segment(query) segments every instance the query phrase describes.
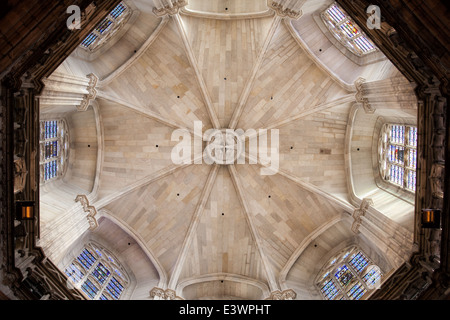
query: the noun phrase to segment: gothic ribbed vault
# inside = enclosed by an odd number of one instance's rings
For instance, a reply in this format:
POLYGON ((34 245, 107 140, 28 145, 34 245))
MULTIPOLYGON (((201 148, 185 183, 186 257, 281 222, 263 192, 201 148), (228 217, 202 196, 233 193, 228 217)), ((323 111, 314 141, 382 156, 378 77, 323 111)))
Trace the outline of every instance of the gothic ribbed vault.
POLYGON ((70 154, 67 172, 61 179, 42 185, 40 191, 41 245, 48 257, 63 270, 88 239, 101 243, 117 256, 132 274, 133 299, 149 299, 151 289, 174 290, 177 296, 186 299, 264 299, 279 291, 294 290, 297 299, 322 299, 315 285, 315 278, 325 262, 337 252, 350 245, 358 245, 388 275, 408 259, 412 251, 414 222, 414 198, 407 201, 377 183, 376 156, 380 123, 401 121, 416 124, 417 108, 413 87, 380 51, 377 59, 358 63, 335 45, 317 18, 333 1, 300 0, 288 8, 289 1, 280 1, 280 6, 270 5, 264 0, 243 1, 191 0, 177 11, 156 16, 154 8, 160 9, 162 1, 128 0, 135 14, 117 40, 105 44, 101 54, 89 59, 80 47, 49 77, 80 78, 93 74, 99 79, 84 111, 72 106, 41 103, 40 120, 66 118, 70 134, 70 154), (253 165, 251 157, 245 158, 245 164, 211 165, 204 163, 174 164, 170 155, 177 142, 170 139, 175 129, 186 129, 194 136, 194 121, 201 121, 204 129, 275 129, 279 131, 279 167, 270 175, 261 175, 262 162, 253 165), (84 196, 84 203, 94 208, 93 225, 86 218, 88 213, 76 196, 84 196), (361 224, 355 229, 356 213, 364 211, 361 224), (364 208, 364 199, 372 199, 372 205, 364 208))

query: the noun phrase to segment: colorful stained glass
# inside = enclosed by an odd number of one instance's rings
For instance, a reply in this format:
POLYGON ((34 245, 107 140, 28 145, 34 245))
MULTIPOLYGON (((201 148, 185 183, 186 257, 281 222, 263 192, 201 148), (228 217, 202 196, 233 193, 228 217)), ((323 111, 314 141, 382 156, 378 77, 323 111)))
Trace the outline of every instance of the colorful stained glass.
POLYGON ((359 300, 367 291, 367 289, 359 282, 358 282, 352 286, 347 292, 348 297, 352 300, 359 300))
POLYGON ((58 126, 58 125, 57 121, 45 121, 44 128, 44 138, 45 140, 50 139, 57 138, 58 126))
POLYGON ((99 37, 94 33, 92 32, 82 41, 81 46, 87 48, 99 37))
POLYGON ((54 161, 46 162, 44 165, 44 179, 45 181, 48 180, 55 178, 57 175, 58 169, 58 165, 57 160, 52 160, 54 161))
POLYGON ((404 137, 405 131, 405 127, 403 126, 397 125, 393 125, 391 128, 391 143, 404 145, 403 144, 405 143, 405 135, 404 137))
POLYGON ((337 23, 345 19, 346 17, 346 16, 338 6, 334 5, 333 5, 326 11, 331 18, 337 23))
POLYGON ((364 282, 370 286, 374 286, 375 285, 381 281, 381 274, 378 268, 371 268, 363 277, 364 282))
POLYGON ((106 18, 94 29, 97 31, 101 34, 109 30, 109 29, 113 23, 112 21, 107 18, 106 18))
POLYGON ((343 286, 344 287, 349 284, 350 280, 354 277, 353 275, 346 265, 344 265, 337 269, 337 270, 335 274, 336 279, 338 280, 342 287, 343 286))
POLYGON ((45 149, 44 156, 46 160, 57 157, 58 155, 58 141, 56 140, 54 141, 47 141, 45 144, 45 149))
POLYGON ((65 273, 74 283, 78 283, 83 277, 84 275, 75 264, 72 263, 65 271, 65 273))
POLYGON ((321 288, 321 291, 324 296, 329 300, 333 300, 339 293, 339 291, 331 279, 327 279, 329 280, 326 280, 321 288))
POLYGON ((408 134, 408 145, 415 148, 417 147, 417 128, 415 127, 409 127, 408 134))
POLYGON ((80 288, 92 299, 94 299, 99 289, 88 279, 87 279, 80 288))
POLYGON ((372 51, 376 48, 375 47, 371 41, 367 38, 364 36, 360 36, 362 37, 359 37, 354 40, 354 44, 363 52, 367 53, 372 51))
POLYGON ((404 174, 404 168, 396 165, 391 165, 390 170, 390 181, 396 184, 403 186, 404 174))
POLYGON ((110 15, 115 19, 116 19, 123 14, 126 9, 125 3, 121 2, 111 11, 110 15))
POLYGON ((349 263, 358 273, 361 273, 364 269, 369 263, 368 259, 360 252, 357 252, 352 258, 349 263))
POLYGON ((82 253, 78 256, 78 260, 86 270, 89 270, 96 261, 96 259, 93 255, 88 249, 84 249, 82 253))
POLYGON ((416 189, 416 172, 411 170, 408 170, 407 173, 407 188, 411 190, 411 191, 415 191, 416 189))
POLYGON ((106 287, 107 292, 112 295, 115 299, 119 299, 120 296, 124 288, 121 284, 117 279, 113 277, 106 287))
POLYGON ((402 165, 404 164, 405 148, 401 146, 395 145, 390 145, 389 150, 389 159, 391 163, 394 163, 402 165))
POLYGON ((353 23, 349 20, 345 22, 340 26, 340 27, 350 39, 354 37, 360 33, 359 31, 353 23))
POLYGON ((409 149, 408 154, 408 167, 415 169, 416 169, 417 163, 417 151, 414 149, 409 149))
POLYGON ((110 272, 102 263, 98 263, 96 267, 94 269, 92 273, 93 276, 98 280, 100 284, 103 284, 107 279, 110 274, 110 272))

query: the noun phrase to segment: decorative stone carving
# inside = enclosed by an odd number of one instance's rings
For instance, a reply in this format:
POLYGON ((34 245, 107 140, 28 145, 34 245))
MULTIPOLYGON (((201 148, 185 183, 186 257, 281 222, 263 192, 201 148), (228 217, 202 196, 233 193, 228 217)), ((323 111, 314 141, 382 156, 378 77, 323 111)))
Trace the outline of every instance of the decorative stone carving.
POLYGON ((95 217, 97 213, 97 211, 95 207, 89 205, 89 201, 85 195, 77 195, 76 199, 75 200, 76 202, 80 202, 85 212, 88 212, 87 219, 90 225, 89 229, 92 230, 96 229, 98 227, 98 223, 95 217))
POLYGON ((164 300, 182 300, 182 298, 176 295, 176 293, 174 290, 168 289, 165 290, 157 287, 155 287, 150 291, 150 295, 152 298, 156 298, 164 300))
POLYGON ((81 103, 77 108, 78 111, 86 111, 89 105, 92 100, 95 100, 97 93, 96 86, 98 82, 98 77, 94 74, 92 73, 87 75, 89 79, 89 84, 87 88, 88 94, 84 95, 83 99, 81 103))
POLYGON ((361 217, 365 215, 365 214, 368 209, 373 203, 372 199, 368 198, 364 198, 361 203, 359 208, 355 209, 352 216, 354 219, 354 221, 352 225, 352 230, 355 234, 359 233, 359 228, 361 224, 362 220, 361 217))
POLYGON ((363 78, 359 77, 354 83, 356 90, 355 98, 357 103, 361 103, 366 113, 371 114, 375 112, 375 108, 371 106, 367 97, 365 97, 365 93, 363 85, 364 84, 366 80, 363 78))
POLYGON ((295 299, 297 295, 294 290, 290 289, 286 289, 288 290, 281 291, 277 290, 273 292, 272 292, 267 300, 293 300, 295 299))
POLYGON ((155 7, 153 8, 153 12, 156 16, 160 17, 168 15, 174 15, 178 13, 180 9, 188 4, 189 3, 185 0, 178 0, 171 5, 167 5, 161 8, 157 8, 155 7))
POLYGON ((278 16, 284 17, 288 17, 292 19, 296 19, 296 20, 300 18, 302 14, 302 10, 296 11, 288 8, 284 8, 283 5, 278 2, 273 1, 269 3, 269 8, 270 8, 275 11, 278 16))
POLYGON ((41 110, 42 109, 52 110, 56 112, 61 108, 67 108, 74 107, 79 111, 86 111, 91 101, 95 100, 97 93, 96 87, 99 79, 93 72, 85 77, 74 76, 72 75, 55 72, 43 81, 45 85, 44 89, 39 97, 41 110))

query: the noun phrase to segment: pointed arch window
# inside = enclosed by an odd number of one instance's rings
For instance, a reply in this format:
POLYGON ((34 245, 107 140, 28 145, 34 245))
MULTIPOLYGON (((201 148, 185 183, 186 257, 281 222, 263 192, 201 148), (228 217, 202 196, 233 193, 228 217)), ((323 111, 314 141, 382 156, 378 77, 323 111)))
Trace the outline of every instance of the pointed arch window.
POLYGON ((131 9, 122 1, 98 24, 95 28, 82 42, 80 46, 86 50, 91 52, 97 49, 117 32, 127 21, 131 14, 131 9))
POLYGON ((63 119, 58 120, 54 120, 40 121, 40 180, 42 184, 48 181, 54 180, 63 175, 67 164, 69 148, 69 142, 68 127, 63 119))
POLYGON ((379 145, 379 161, 380 173, 383 179, 410 192, 416 192, 416 178, 417 156, 417 127, 408 125, 392 124, 385 124, 381 130, 379 145))
POLYGON ((323 12, 321 16, 324 23, 336 39, 353 53, 359 56, 368 54, 377 50, 376 46, 373 43, 342 8, 336 3, 334 3, 323 12))
POLYGON ((65 270, 65 273, 73 284, 77 286, 92 300, 118 300, 121 298, 128 287, 129 281, 125 271, 118 261, 109 251, 94 243, 88 243, 82 251, 65 270))
POLYGON ((358 247, 350 247, 338 253, 327 262, 319 273, 316 279, 316 285, 324 299, 329 300, 359 300, 367 295, 375 289, 381 283, 382 271, 375 265, 371 261, 358 247))

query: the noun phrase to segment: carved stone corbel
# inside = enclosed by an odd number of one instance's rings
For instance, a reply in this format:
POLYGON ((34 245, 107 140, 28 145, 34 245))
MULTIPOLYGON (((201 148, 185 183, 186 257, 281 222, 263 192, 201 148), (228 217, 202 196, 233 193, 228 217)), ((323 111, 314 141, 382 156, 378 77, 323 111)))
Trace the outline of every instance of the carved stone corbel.
POLYGON ((302 15, 302 10, 296 11, 288 8, 284 8, 282 4, 279 3, 274 1, 271 1, 268 6, 279 16, 282 17, 288 17, 295 20, 299 19, 302 15))
POLYGON ((180 9, 188 4, 186 0, 178 0, 171 5, 167 5, 161 8, 157 8, 155 7, 153 8, 153 12, 156 16, 161 17, 168 15, 174 15, 178 13, 180 9))
POLYGON ((85 195, 77 195, 76 199, 75 200, 76 202, 80 202, 85 212, 88 212, 87 219, 90 225, 89 229, 92 230, 96 229, 98 227, 98 223, 95 217, 97 213, 97 211, 95 207, 89 205, 89 201, 85 195))
POLYGON ((351 228, 352 230, 355 234, 359 233, 359 228, 360 226, 362 221, 361 217, 365 215, 365 214, 368 209, 373 203, 372 199, 368 198, 364 198, 361 203, 359 208, 355 209, 352 216, 354 219, 354 221, 351 228))
POLYGON ((150 292, 150 296, 153 298, 158 298, 162 300, 182 300, 182 298, 178 296, 177 296, 175 291, 171 289, 167 289, 165 290, 161 288, 157 287, 154 287, 150 292))
POLYGON ((86 111, 89 106, 90 102, 96 98, 97 93, 96 86, 98 82, 98 78, 95 74, 91 73, 86 76, 89 78, 89 84, 87 88, 88 94, 84 95, 83 99, 81 103, 77 108, 78 111, 86 111))
POLYGON ((286 289, 288 290, 281 291, 277 290, 273 292, 272 291, 268 299, 266 300, 293 300, 295 299, 297 295, 294 290, 290 289, 286 289))
POLYGON ((356 90, 355 98, 357 103, 361 103, 366 113, 371 114, 375 113, 375 108, 373 108, 370 104, 368 99, 365 95, 365 92, 363 86, 366 80, 363 78, 359 77, 354 83, 356 90))

